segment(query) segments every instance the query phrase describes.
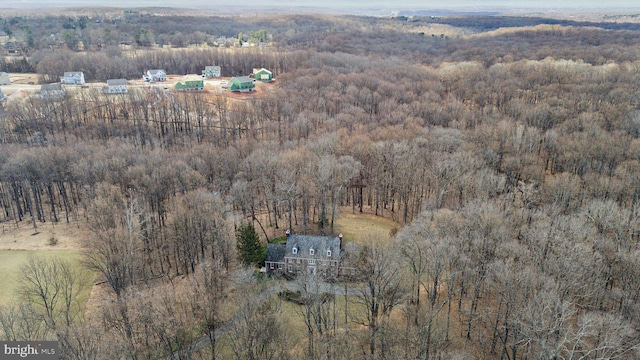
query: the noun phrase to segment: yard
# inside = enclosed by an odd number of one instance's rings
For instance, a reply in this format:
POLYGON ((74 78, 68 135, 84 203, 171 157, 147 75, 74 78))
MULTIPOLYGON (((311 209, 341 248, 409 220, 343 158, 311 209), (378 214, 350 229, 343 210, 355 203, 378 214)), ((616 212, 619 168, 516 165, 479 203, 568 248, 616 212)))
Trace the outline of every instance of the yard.
MULTIPOLYGON (((34 256, 38 256, 47 259, 55 258, 68 261, 72 264, 74 269, 82 269, 80 262, 81 256, 78 251, 70 250, 48 251, 10 250, 0 250, 0 280, 0 306, 19 302, 19 296, 18 291, 21 276, 20 267, 28 261, 29 257, 34 256)), ((82 283, 83 289, 80 294, 81 302, 81 307, 85 304, 89 294, 94 276, 89 271, 82 271, 83 276, 82 283)))
POLYGON ((79 227, 77 223, 66 224, 62 223, 54 226, 50 223, 46 224, 40 224, 35 232, 29 220, 18 223, 4 223, 1 228, 0 237, 0 306, 20 301, 17 291, 20 279, 20 268, 32 256, 38 256, 46 259, 55 258, 69 261, 73 267, 82 273, 82 283, 83 289, 80 295, 82 307, 86 303, 95 275, 81 266, 81 259, 80 244, 82 239, 87 236, 87 232, 79 227))
POLYGON ((344 241, 353 241, 360 245, 375 245, 381 241, 385 242, 390 240, 392 233, 395 233, 401 226, 392 220, 371 214, 363 213, 352 213, 350 208, 343 208, 336 222, 336 232, 344 235, 344 241))

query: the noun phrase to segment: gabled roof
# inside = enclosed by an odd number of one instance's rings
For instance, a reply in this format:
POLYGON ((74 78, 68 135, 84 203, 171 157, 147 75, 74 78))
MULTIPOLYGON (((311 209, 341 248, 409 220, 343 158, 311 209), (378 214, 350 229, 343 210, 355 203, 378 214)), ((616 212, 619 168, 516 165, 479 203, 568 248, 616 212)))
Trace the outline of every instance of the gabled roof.
POLYGON ((262 72, 265 72, 269 74, 272 74, 272 72, 264 68, 259 68, 261 69, 254 68, 253 71, 254 75, 255 74, 262 72))
POLYGON ((153 75, 155 75, 159 73, 163 73, 166 74, 164 70, 162 69, 150 69, 149 71, 148 69, 148 74, 153 75))
POLYGON ((9 74, 5 72, 0 72, 0 77, 1 77, 6 75, 7 77, 9 74))
POLYGON ((213 70, 220 69, 220 66, 205 66, 205 70, 213 70))
POLYGON ((125 79, 111 79, 107 80, 107 85, 110 86, 114 86, 127 85, 127 80, 125 79))
POLYGON ((267 249, 266 253, 265 262, 283 262, 286 250, 286 245, 282 244, 267 244, 267 249))
POLYGON ((324 236, 294 235, 290 235, 287 240, 286 249, 286 256, 295 257, 327 259, 327 250, 331 250, 331 259, 340 259, 340 240, 338 237, 324 236), (297 247, 297 254, 293 254, 293 249, 297 247), (310 254, 310 249, 314 249, 314 255, 310 254))
POLYGON ((253 79, 248 76, 241 76, 239 77, 235 77, 231 79, 231 81, 236 80, 240 83, 246 83, 250 82, 253 83, 253 79))

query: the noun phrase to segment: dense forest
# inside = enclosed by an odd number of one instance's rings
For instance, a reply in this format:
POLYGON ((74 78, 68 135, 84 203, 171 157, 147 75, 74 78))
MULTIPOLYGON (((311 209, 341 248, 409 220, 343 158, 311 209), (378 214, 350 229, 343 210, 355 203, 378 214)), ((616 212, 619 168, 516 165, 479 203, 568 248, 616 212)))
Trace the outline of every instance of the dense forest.
POLYGON ((285 15, 239 18, 165 16, 122 14, 124 20, 58 17, 1 19, 4 26, 24 48, 24 56, 2 59, 0 71, 36 71, 44 82, 56 81, 65 69, 83 70, 87 79, 138 78, 146 68, 162 67, 170 74, 197 73, 207 64, 221 65, 224 75, 248 74, 255 67, 271 68, 277 80, 253 95, 240 98, 216 92, 186 94, 138 88, 125 95, 107 96, 92 88, 72 91, 57 99, 29 96, 4 100, 0 113, 0 221, 10 226, 30 219, 34 227, 51 222, 75 222, 91 230, 83 262, 105 282, 105 304, 88 315, 74 308, 73 270, 63 263, 34 261, 24 268, 23 302, 0 309, 0 337, 11 339, 58 339, 65 359, 219 358, 250 359, 293 358, 326 359, 632 359, 640 357, 640 216, 640 33, 635 24, 604 25, 523 18, 383 18, 285 15), (324 279, 300 277, 303 301, 291 314, 275 292, 275 279, 264 279, 236 260, 234 227, 252 222, 265 243, 281 228, 303 233, 334 234, 334 221, 343 211, 370 213, 395 220, 400 229, 387 244, 365 247, 359 257, 357 276, 350 281, 334 280, 329 297, 318 292, 324 279), (220 35, 247 43, 262 29, 270 36, 266 46, 213 47, 220 35), (82 41, 84 52, 73 42, 45 43, 63 33, 82 41), (178 34, 194 41, 174 42, 171 50, 156 48, 178 34), (37 288, 44 283, 55 285, 55 302, 37 288), (289 318, 304 322, 304 331, 293 331, 289 318), (123 49, 122 39, 133 42, 133 49, 123 49))

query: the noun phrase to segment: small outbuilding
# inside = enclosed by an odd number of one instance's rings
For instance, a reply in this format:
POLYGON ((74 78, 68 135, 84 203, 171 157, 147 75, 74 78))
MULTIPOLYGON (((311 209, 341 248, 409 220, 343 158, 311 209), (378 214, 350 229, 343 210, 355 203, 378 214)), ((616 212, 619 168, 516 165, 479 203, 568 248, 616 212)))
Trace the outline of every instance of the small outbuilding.
POLYGON ((251 92, 255 90, 255 85, 253 79, 247 76, 242 76, 240 77, 235 77, 230 80, 227 85, 227 90, 234 92, 251 92))

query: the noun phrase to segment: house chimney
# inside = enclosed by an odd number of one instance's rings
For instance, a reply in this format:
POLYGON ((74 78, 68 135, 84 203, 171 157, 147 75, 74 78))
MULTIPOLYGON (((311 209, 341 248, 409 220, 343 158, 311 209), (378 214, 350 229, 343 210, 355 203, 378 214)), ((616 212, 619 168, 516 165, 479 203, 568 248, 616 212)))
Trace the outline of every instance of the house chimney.
POLYGON ((340 249, 342 249, 343 241, 342 243, 343 238, 343 234, 341 232, 338 236, 340 243, 340 249))
POLYGON ((285 232, 286 237, 289 238, 289 237, 291 233, 290 229, 287 229, 285 232))

